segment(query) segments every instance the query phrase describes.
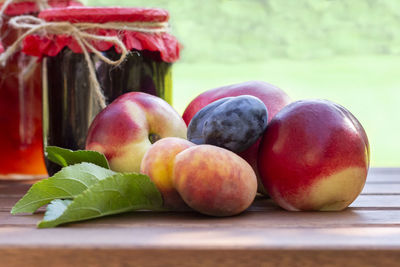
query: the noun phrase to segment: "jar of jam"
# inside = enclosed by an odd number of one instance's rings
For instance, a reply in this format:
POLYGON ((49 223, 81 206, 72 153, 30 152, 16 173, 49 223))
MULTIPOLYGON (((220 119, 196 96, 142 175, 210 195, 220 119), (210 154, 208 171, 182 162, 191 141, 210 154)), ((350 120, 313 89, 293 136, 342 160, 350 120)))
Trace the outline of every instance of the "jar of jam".
MULTIPOLYGON (((43 158, 42 145, 42 97, 41 66, 36 59, 20 52, 18 52, 9 58, 4 66, 0 66, 0 155, 0 179, 24 179, 41 178, 47 176, 46 170, 43 158)), ((35 0, 29 1, 16 1, 6 7, 1 18, 0 29, 0 54, 15 41, 22 34, 22 30, 16 30, 8 25, 9 19, 15 16, 24 15, 36 15, 40 12, 35 0)), ((60 0, 54 1, 48 1, 49 6, 65 7, 69 5, 78 5, 77 1, 64 1, 60 0)), ((4 1, 0 1, 0 10, 3 5, 4 1)))
MULTIPOLYGON (((153 26, 165 25, 167 30, 169 15, 167 11, 160 9, 130 8, 111 8, 79 7, 47 10, 40 13, 38 17, 48 22, 67 22, 73 25, 96 24, 95 28, 89 26, 90 30, 84 31, 99 36, 118 37, 129 52, 123 63, 118 66, 113 66, 103 60, 91 50, 95 49, 108 59, 117 60, 121 57, 121 48, 113 43, 106 40, 97 40, 85 39, 93 46, 82 48, 76 37, 72 36, 67 32, 63 33, 28 36, 24 42, 24 52, 28 54, 43 57, 43 104, 44 146, 57 146, 70 149, 84 149, 87 132, 91 122, 104 106, 100 105, 91 82, 89 64, 92 64, 106 104, 110 103, 119 96, 127 92, 138 91, 148 93, 162 98, 171 104, 172 97, 172 87, 171 66, 179 57, 180 44, 168 31, 157 31, 153 26), (89 52, 90 63, 85 56, 84 48, 89 52)), ((46 163, 50 174, 59 169, 50 163, 46 163)))

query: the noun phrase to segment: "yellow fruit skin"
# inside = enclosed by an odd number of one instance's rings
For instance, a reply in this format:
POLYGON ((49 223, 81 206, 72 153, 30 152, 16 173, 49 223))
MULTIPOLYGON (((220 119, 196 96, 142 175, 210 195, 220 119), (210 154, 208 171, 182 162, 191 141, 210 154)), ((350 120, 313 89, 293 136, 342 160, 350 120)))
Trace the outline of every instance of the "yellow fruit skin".
POLYGON ((165 207, 172 210, 184 210, 189 209, 173 186, 172 175, 175 157, 179 153, 190 147, 194 146, 194 144, 184 139, 172 137, 167 137, 155 142, 145 154, 141 163, 140 172, 149 176, 150 178, 155 184, 160 191, 163 197, 165 207))

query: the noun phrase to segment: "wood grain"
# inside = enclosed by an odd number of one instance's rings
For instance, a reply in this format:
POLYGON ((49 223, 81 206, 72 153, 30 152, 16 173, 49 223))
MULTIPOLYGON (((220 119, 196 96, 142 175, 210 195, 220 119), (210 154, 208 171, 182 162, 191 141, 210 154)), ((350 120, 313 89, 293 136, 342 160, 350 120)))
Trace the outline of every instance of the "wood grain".
MULTIPOLYGON (((288 212, 283 210, 279 210, 263 212, 247 212, 239 216, 228 218, 214 218, 201 215, 194 213, 158 213, 140 212, 130 213, 103 218, 85 222, 81 222, 67 226, 72 228, 111 227, 120 227, 124 228, 129 227, 185 227, 206 228, 210 227, 217 228, 262 228, 266 227, 281 228, 297 228, 331 227, 370 226, 400 226, 400 210, 396 210, 388 212, 384 210, 361 210, 347 209, 346 211, 338 212, 288 212)), ((11 216, 3 211, 0 215, 1 226, 29 226, 34 228, 37 222, 42 219, 43 214, 11 216)))
POLYGON ((131 266, 146 266, 150 267, 165 266, 192 266, 196 267, 205 266, 250 266, 254 267, 275 266, 299 266, 303 267, 314 266, 325 266, 356 267, 397 266, 400 256, 397 250, 371 250, 367 251, 353 250, 298 250, 274 249, 270 250, 262 249, 255 250, 251 249, 229 250, 199 249, 185 249, 173 250, 150 249, 74 248, 48 248, 45 253, 42 248, 21 248, 17 249, 7 249, 0 251, 1 265, 9 267, 20 266, 131 266), (44 257, 44 253, 52 256, 44 257))
POLYGON ((111 248, 174 249, 308 249, 312 250, 319 249, 375 249, 386 250, 400 247, 400 227, 348 227, 344 228, 328 227, 291 228, 255 227, 237 227, 231 226, 226 228, 220 227, 213 228, 211 224, 206 227, 156 226, 139 227, 126 225, 125 227, 105 227, 99 228, 95 226, 88 228, 72 225, 51 229, 35 229, 31 227, 1 227, 0 232, 0 248, 25 247, 29 248, 50 247, 54 248, 75 247, 111 248))
POLYGON ((349 208, 341 212, 287 212, 275 205, 271 199, 258 198, 246 212, 239 216, 227 218, 214 218, 201 215, 194 212, 179 213, 169 212, 137 212, 67 225, 53 229, 36 229, 36 223, 42 218, 44 209, 33 215, 24 215, 12 216, 9 211, 19 198, 29 189, 30 184, 0 181, 0 266, 71 266, 72 264, 82 266, 289 266, 397 266, 400 261, 400 168, 373 168, 370 172, 362 194, 352 204, 349 208))

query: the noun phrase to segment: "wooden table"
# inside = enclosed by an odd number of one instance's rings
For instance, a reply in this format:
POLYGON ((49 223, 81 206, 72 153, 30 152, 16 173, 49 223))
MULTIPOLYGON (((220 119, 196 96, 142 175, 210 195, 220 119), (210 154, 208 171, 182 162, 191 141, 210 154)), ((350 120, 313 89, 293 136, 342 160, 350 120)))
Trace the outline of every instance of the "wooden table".
POLYGON ((363 194, 344 212, 288 212, 281 209, 267 199, 258 199, 248 211, 239 216, 228 218, 212 218, 193 213, 161 213, 145 212, 133 213, 64 226, 54 229, 37 230, 35 225, 43 216, 42 212, 34 215, 11 216, 9 212, 14 203, 28 190, 29 184, 0 182, 0 265, 9 266, 60 266, 64 265, 89 266, 95 265, 112 266, 215 266, 219 265, 260 266, 274 265, 281 266, 326 266, 400 266, 400 169, 371 169, 363 194))

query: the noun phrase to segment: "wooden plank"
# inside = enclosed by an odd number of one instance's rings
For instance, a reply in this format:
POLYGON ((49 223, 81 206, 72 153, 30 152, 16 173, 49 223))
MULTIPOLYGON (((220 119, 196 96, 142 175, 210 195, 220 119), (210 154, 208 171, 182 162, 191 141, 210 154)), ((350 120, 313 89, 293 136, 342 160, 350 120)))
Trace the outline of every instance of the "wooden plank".
POLYGON ((395 173, 399 174, 400 168, 398 167, 371 167, 369 171, 370 174, 391 174, 395 173))
POLYGON ((0 179, 0 196, 9 195, 22 195, 26 193, 33 183, 37 181, 38 180, 23 181, 25 182, 17 181, 1 181, 0 179))
MULTIPOLYGON (((372 168, 367 179, 366 188, 368 190, 374 187, 375 184, 379 184, 378 188, 382 188, 382 191, 378 191, 375 193, 400 193, 400 168, 394 168, 390 169, 382 168, 372 168), (394 184, 386 187, 383 184, 394 184)), ((0 198, 3 198, 11 196, 15 197, 19 197, 26 193, 30 187, 32 183, 37 182, 34 180, 22 182, 20 181, 0 181, 0 198)), ((372 190, 373 193, 376 190, 372 190)))
POLYGON ((94 249, 80 248, 49 248, 45 250, 41 248, 7 248, 0 251, 0 258, 6 267, 23 266, 138 266, 192 266, 197 267, 206 266, 295 266, 305 267, 310 266, 357 266, 370 267, 383 266, 387 267, 398 266, 400 259, 398 251, 389 249, 385 250, 371 250, 365 251, 340 249, 311 251, 303 249, 296 250, 282 249, 278 250, 244 249, 221 250, 203 249, 186 249, 182 250, 170 249, 128 249, 98 248, 94 249))
POLYGON ((183 227, 179 226, 171 227, 100 227, 83 228, 76 226, 51 229, 37 229, 24 227, 0 227, 0 250, 11 247, 28 247, 32 248, 39 247, 54 248, 58 247, 71 248, 75 247, 90 248, 140 248, 163 249, 216 249, 220 250, 229 249, 315 249, 321 250, 328 249, 400 249, 400 227, 362 227, 340 228, 274 228, 264 227, 260 228, 246 227, 215 228, 211 227, 183 227))
POLYGON ((350 250, 320 250, 316 251, 298 250, 254 250, 250 249, 218 250, 218 251, 207 249, 199 250, 187 249, 183 250, 163 249, 140 249, 134 250, 126 249, 98 248, 94 249, 78 248, 50 248, 45 251, 39 248, 34 249, 30 248, 10 248, 0 252, 0 257, 7 267, 22 266, 136 266, 248 266, 300 266, 304 267, 309 266, 349 266, 353 267, 358 266, 369 267, 384 266, 386 267, 397 266, 400 260, 400 256, 397 250, 370 250, 366 251, 350 250))
MULTIPOLYGON (((355 201, 349 207, 355 208, 386 209, 391 210, 396 209, 400 209, 400 194, 387 194, 389 195, 383 194, 378 194, 374 195, 359 195, 355 201)), ((271 209, 274 205, 276 208, 276 206, 271 199, 260 198, 255 201, 252 206, 252 209, 255 210, 261 211, 265 208, 271 209)))
MULTIPOLYGON (((386 209, 391 210, 396 209, 400 209, 400 194, 398 195, 361 195, 349 206, 353 208, 374 209, 386 209)), ((250 210, 255 211, 265 211, 279 209, 276 204, 275 205, 271 199, 265 199, 261 198, 256 200, 253 204, 250 210)), ((18 201, 19 197, 12 197, 8 198, 0 198, 0 211, 5 212, 9 212, 15 203, 18 201)))
POLYGON ((350 206, 350 207, 357 208, 386 209, 400 209, 400 195, 360 195, 350 206))
POLYGON ((368 175, 367 179, 367 183, 400 183, 400 168, 371 168, 368 175))
POLYGON ((4 197, 0 198, 0 212, 5 212, 5 211, 9 212, 11 209, 20 198, 21 197, 17 197, 13 196, 8 198, 4 197))
MULTIPOLYGON (((400 209, 400 194, 388 195, 384 195, 377 194, 375 195, 361 195, 349 206, 353 208, 370 209, 389 209, 387 210, 400 209)), ((279 209, 276 204, 275 205, 271 199, 260 198, 255 201, 250 209, 250 210, 255 211, 266 211, 279 209)), ((6 198, 0 198, 0 212, 9 212, 14 205, 19 199, 21 197, 13 197, 6 198)))
POLYGON ((400 183, 393 184, 383 183, 367 183, 364 187, 362 194, 366 195, 366 194, 371 195, 388 194, 393 194, 391 195, 399 194, 400 196, 400 183))
MULTIPOLYGON (((370 182, 380 181, 387 182, 396 182, 400 183, 400 168, 371 168, 368 175, 367 179, 367 183, 370 182)), ((3 188, 17 188, 22 189, 26 191, 31 186, 30 185, 40 180, 28 180, 22 181, 16 180, 14 181, 10 180, 6 181, 0 180, 0 193, 4 193, 3 188)))
MULTIPOLYGON (((108 227, 112 228, 125 227, 162 227, 171 228, 178 226, 184 228, 190 227, 195 228, 235 228, 239 227, 244 228, 293 228, 297 227, 302 228, 325 227, 339 228, 342 227, 383 226, 400 227, 400 210, 386 211, 388 210, 357 210, 351 208, 341 212, 288 212, 280 209, 262 212, 255 212, 249 211, 239 216, 227 218, 216 218, 204 216, 193 212, 179 213, 168 212, 164 213, 148 212, 140 212, 124 214, 94 220, 85 222, 75 223, 68 226, 74 228, 108 227)), ((11 226, 35 228, 37 223, 43 218, 43 214, 23 215, 13 216, 6 212, 0 212, 0 228, 11 226)))
MULTIPOLYGON (((363 190, 362 195, 400 195, 400 184, 366 184, 363 190)), ((24 193, 16 194, 12 194, 14 193, 0 195, 0 208, 2 207, 6 207, 8 208, 15 204, 24 194, 25 190, 24 193)))
MULTIPOLYGON (((366 183, 366 184, 363 190, 362 194, 400 194, 400 183, 396 184, 380 183, 366 183)), ((0 188, 0 207, 1 205, 2 199, 15 198, 19 199, 20 198, 28 191, 29 187, 29 186, 24 185, 26 186, 11 186, 0 188)))

